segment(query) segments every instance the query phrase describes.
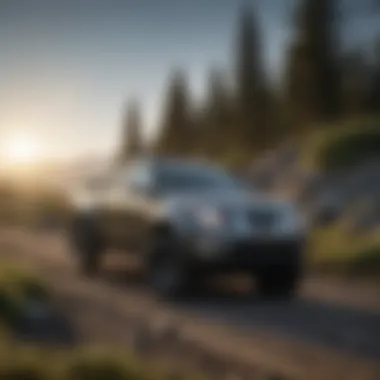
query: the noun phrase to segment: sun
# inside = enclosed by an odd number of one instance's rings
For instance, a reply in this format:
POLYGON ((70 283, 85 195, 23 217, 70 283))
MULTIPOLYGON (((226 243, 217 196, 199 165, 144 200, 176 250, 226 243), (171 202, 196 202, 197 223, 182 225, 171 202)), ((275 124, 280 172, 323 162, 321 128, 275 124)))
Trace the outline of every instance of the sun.
POLYGON ((6 161, 11 164, 28 164, 36 162, 39 158, 41 152, 38 143, 32 137, 20 135, 21 136, 15 136, 10 139, 4 144, 4 148, 3 154, 6 161))

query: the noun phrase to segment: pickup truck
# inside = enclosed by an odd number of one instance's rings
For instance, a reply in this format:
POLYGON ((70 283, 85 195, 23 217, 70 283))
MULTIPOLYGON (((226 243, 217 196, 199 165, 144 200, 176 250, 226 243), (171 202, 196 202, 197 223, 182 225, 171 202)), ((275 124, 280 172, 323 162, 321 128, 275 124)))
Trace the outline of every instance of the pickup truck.
POLYGON ((74 213, 69 235, 74 246, 80 270, 87 275, 95 275, 101 264, 101 259, 109 247, 133 255, 137 255, 143 265, 147 283, 157 295, 166 298, 179 297, 192 292, 205 276, 218 273, 245 272, 257 280, 257 289, 261 295, 291 297, 295 295, 303 272, 304 246, 306 231, 302 216, 292 202, 276 199, 270 199, 257 194, 220 167, 207 163, 201 163, 179 159, 161 158, 138 158, 107 172, 104 177, 89 183, 72 194, 74 213))

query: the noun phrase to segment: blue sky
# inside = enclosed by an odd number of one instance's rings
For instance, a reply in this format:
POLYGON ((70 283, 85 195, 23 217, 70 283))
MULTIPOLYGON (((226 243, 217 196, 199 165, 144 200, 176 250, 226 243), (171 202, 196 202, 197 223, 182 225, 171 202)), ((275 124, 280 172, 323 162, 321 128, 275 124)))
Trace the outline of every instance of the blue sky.
MULTIPOLYGON (((59 156, 90 152, 104 152, 114 147, 119 133, 123 107, 130 96, 136 96, 140 99, 148 136, 154 133, 155 121, 159 117, 166 85, 171 68, 182 67, 187 70, 194 95, 198 98, 202 95, 207 76, 207 69, 214 65, 231 71, 233 64, 233 48, 240 0, 31 0, 0 0, 0 137, 20 133, 32 134, 46 146, 47 154, 59 156)), ((276 79, 281 71, 283 54, 291 35, 291 12, 296 0, 255 0, 246 2, 254 4, 262 30, 265 57, 270 77, 276 79)), ((380 22, 373 15, 359 15, 346 27, 352 43, 359 43, 379 28, 380 22)))

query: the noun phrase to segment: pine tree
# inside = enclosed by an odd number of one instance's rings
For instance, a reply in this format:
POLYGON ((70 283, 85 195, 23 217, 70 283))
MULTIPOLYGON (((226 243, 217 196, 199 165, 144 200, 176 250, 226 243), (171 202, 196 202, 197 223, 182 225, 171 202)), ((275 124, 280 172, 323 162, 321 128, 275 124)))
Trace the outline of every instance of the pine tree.
POLYGON ((296 14, 296 25, 297 31, 295 41, 288 54, 288 60, 285 78, 285 92, 292 124, 296 126, 296 130, 305 129, 310 124, 333 120, 339 114, 340 106, 340 77, 338 57, 339 51, 339 46, 337 26, 337 5, 335 0, 303 0, 296 14))
POLYGON ((268 101, 268 91, 260 42, 259 31, 254 18, 252 10, 246 6, 242 12, 240 22, 240 29, 238 38, 237 67, 237 95, 236 99, 239 118, 237 122, 241 139, 241 144, 246 146, 250 151, 265 148, 268 144, 270 136, 268 114, 269 116, 268 101))
POLYGON ((160 132, 155 147, 156 152, 160 154, 173 155, 187 155, 193 148, 193 126, 191 120, 188 89, 185 75, 182 71, 176 70, 170 78, 169 88, 162 121, 160 127, 160 132))
POLYGON ((119 160, 122 162, 130 158, 135 157, 142 153, 143 149, 143 145, 142 138, 141 134, 142 130, 140 111, 138 102, 135 100, 133 100, 128 103, 123 125, 122 139, 121 150, 119 154, 119 160))
POLYGON ((232 135, 234 131, 231 131, 232 124, 231 119, 231 98, 225 81, 225 77, 222 71, 215 68, 210 71, 209 78, 208 91, 202 117, 203 121, 199 135, 200 143, 209 157, 215 157, 220 155, 228 140, 233 137, 232 135))
POLYGON ((375 56, 373 70, 371 77, 370 83, 369 96, 369 102, 368 100, 370 114, 371 113, 380 115, 380 36, 376 42, 374 50, 375 56))
POLYGON ((342 57, 342 111, 345 117, 355 117, 367 113, 369 109, 368 98, 369 98, 371 70, 362 51, 354 51, 342 57))

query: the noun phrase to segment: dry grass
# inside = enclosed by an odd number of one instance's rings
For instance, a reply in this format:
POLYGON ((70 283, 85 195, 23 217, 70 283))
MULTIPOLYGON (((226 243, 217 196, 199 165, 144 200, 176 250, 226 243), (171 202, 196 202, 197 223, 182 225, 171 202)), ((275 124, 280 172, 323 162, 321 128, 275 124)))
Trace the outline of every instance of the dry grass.
POLYGON ((321 171, 336 169, 359 162, 369 154, 380 153, 379 139, 380 133, 380 121, 378 118, 368 117, 355 120, 343 121, 334 125, 320 126, 316 128, 316 132, 301 139, 302 147, 301 159, 300 163, 303 170, 307 172, 321 171), (370 142, 375 143, 371 145, 372 152, 368 151, 368 136, 370 142), (366 144, 363 144, 363 138, 365 139, 366 144))
MULTIPOLYGON (((25 314, 28 300, 35 299, 49 303, 51 296, 45 283, 33 273, 30 269, 11 260, 2 259, 0 263, 0 379, 5 380, 120 380, 150 380, 169 379, 170 370, 158 365, 148 366, 139 359, 126 350, 94 348, 78 348, 69 350, 35 347, 18 342, 12 337, 11 330, 25 314)), ((188 379, 200 378, 189 375, 188 379)))
POLYGON ((0 320, 4 325, 13 326, 17 324, 27 311, 27 305, 30 300, 36 300, 46 302, 48 302, 50 297, 48 290, 43 281, 26 268, 17 265, 11 261, 2 259, 0 265, 0 320))
POLYGON ((317 229, 312 232, 308 244, 308 249, 311 268, 320 271, 339 274, 354 275, 372 275, 380 278, 380 234, 375 232, 366 234, 352 234, 344 221, 342 221, 332 226, 317 229))

